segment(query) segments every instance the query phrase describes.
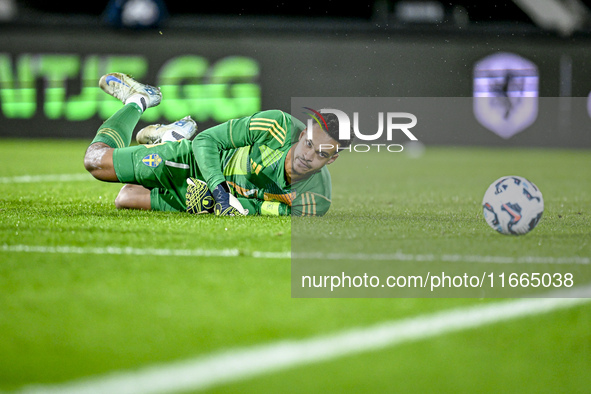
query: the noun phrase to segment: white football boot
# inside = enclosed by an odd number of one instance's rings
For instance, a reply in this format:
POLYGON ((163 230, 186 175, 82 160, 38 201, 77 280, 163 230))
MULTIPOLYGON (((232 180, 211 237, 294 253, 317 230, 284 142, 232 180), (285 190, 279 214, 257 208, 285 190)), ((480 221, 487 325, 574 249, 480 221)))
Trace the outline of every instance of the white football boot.
POLYGON ((110 95, 120 100, 125 104, 130 100, 141 105, 144 112, 147 108, 156 106, 161 102, 162 96, 159 88, 138 82, 128 75, 120 73, 111 73, 102 76, 99 83, 101 89, 110 95))
POLYGON ((197 134, 197 123, 189 116, 187 116, 173 123, 167 125, 157 124, 147 126, 139 131, 136 137, 137 144, 156 144, 171 141, 178 141, 182 139, 191 139, 197 134))

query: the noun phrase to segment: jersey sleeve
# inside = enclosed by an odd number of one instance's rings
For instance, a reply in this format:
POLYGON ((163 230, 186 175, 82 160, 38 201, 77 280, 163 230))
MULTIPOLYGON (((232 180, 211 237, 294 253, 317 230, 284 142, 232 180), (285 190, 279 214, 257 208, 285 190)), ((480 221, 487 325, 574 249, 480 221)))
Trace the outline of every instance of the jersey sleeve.
POLYGON ((297 193, 296 198, 292 201, 291 212, 292 216, 322 216, 327 213, 331 205, 331 200, 324 195, 312 192, 305 192, 301 193, 297 193))
POLYGON ((291 212, 292 216, 322 216, 326 214, 331 206, 332 186, 330 173, 325 165, 320 171, 304 181, 296 184, 292 187, 292 191, 295 191, 295 197, 292 201, 291 208, 291 212))
POLYGON ((249 210, 248 215, 278 216, 289 216, 291 213, 291 207, 284 203, 273 201, 264 201, 257 199, 253 199, 242 197, 236 197, 244 208, 249 210))
POLYGON ((220 156, 222 151, 248 146, 263 142, 271 148, 276 149, 291 143, 291 116, 279 110, 270 110, 257 113, 252 116, 231 120, 221 125, 205 130, 197 135, 193 142, 193 150, 197 164, 210 190, 226 180, 222 171, 221 160, 220 156))

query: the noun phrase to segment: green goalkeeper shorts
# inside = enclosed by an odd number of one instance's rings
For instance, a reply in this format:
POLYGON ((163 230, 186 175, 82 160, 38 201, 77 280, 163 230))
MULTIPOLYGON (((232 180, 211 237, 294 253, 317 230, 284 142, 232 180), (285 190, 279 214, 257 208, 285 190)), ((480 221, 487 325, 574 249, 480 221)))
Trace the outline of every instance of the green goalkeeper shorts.
POLYGON ((196 164, 192 148, 192 143, 188 140, 182 140, 178 142, 170 142, 154 145, 141 145, 115 149, 113 153, 113 163, 116 174, 120 182, 141 185, 151 190, 151 199, 152 209, 164 211, 186 211, 186 196, 187 186, 186 179, 190 177, 198 177, 196 164))

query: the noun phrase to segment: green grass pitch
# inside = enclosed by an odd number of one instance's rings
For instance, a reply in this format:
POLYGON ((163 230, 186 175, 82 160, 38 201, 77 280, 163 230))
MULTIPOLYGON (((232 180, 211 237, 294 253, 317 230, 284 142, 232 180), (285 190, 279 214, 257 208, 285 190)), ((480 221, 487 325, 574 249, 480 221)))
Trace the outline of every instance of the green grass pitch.
MULTIPOLYGON (((591 156, 587 150, 573 150, 428 147, 419 159, 401 154, 344 153, 330 168, 333 179, 333 205, 327 217, 313 219, 314 234, 300 233, 310 222, 299 228, 288 218, 223 218, 154 212, 117 211, 112 203, 120 186, 77 177, 71 179, 29 178, 62 174, 83 174, 82 157, 88 141, 1 140, 0 151, 0 391, 14 391, 31 384, 52 384, 176 361, 227 350, 289 339, 300 339, 470 305, 504 301, 496 299, 412 298, 291 298, 290 260, 282 257, 292 249, 292 236, 301 236, 311 250, 319 250, 328 243, 348 253, 360 242, 369 250, 384 253, 398 250, 406 253, 589 258, 591 254, 591 156), (496 233, 485 224, 479 204, 489 183, 504 175, 523 175, 538 185, 544 194, 546 211, 538 227, 524 237, 507 237, 496 233), (157 253, 162 250, 196 251, 190 256, 157 253), (102 253, 111 247, 136 253, 102 253)), ((586 392, 591 385, 591 303, 573 308, 510 321, 290 369, 213 387, 210 392, 549 392, 586 392)))

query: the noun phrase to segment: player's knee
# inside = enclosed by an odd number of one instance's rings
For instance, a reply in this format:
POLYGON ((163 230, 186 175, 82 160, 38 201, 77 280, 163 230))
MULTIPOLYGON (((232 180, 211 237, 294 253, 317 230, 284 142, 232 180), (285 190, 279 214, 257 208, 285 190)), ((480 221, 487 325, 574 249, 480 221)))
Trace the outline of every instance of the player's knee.
POLYGON ((125 204, 124 197, 121 196, 121 191, 115 199, 115 207, 118 209, 124 209, 126 208, 125 204))
POLYGON ((105 181, 116 181, 116 177, 111 173, 114 173, 112 161, 112 155, 106 154, 112 151, 114 149, 101 142, 95 143, 89 146, 84 157, 84 166, 87 171, 97 179, 105 181))
POLYGON ((115 200, 115 205, 117 209, 133 209, 150 210, 151 208, 150 190, 138 185, 126 184, 120 190, 115 200))
POLYGON ((91 173, 96 170, 100 168, 100 164, 105 150, 103 144, 99 144, 95 143, 90 145, 87 149, 84 158, 84 165, 86 170, 91 173))
POLYGON ((128 185, 124 185, 120 191, 115 199, 115 207, 118 209, 124 209, 129 208, 129 204, 130 196, 128 185))

